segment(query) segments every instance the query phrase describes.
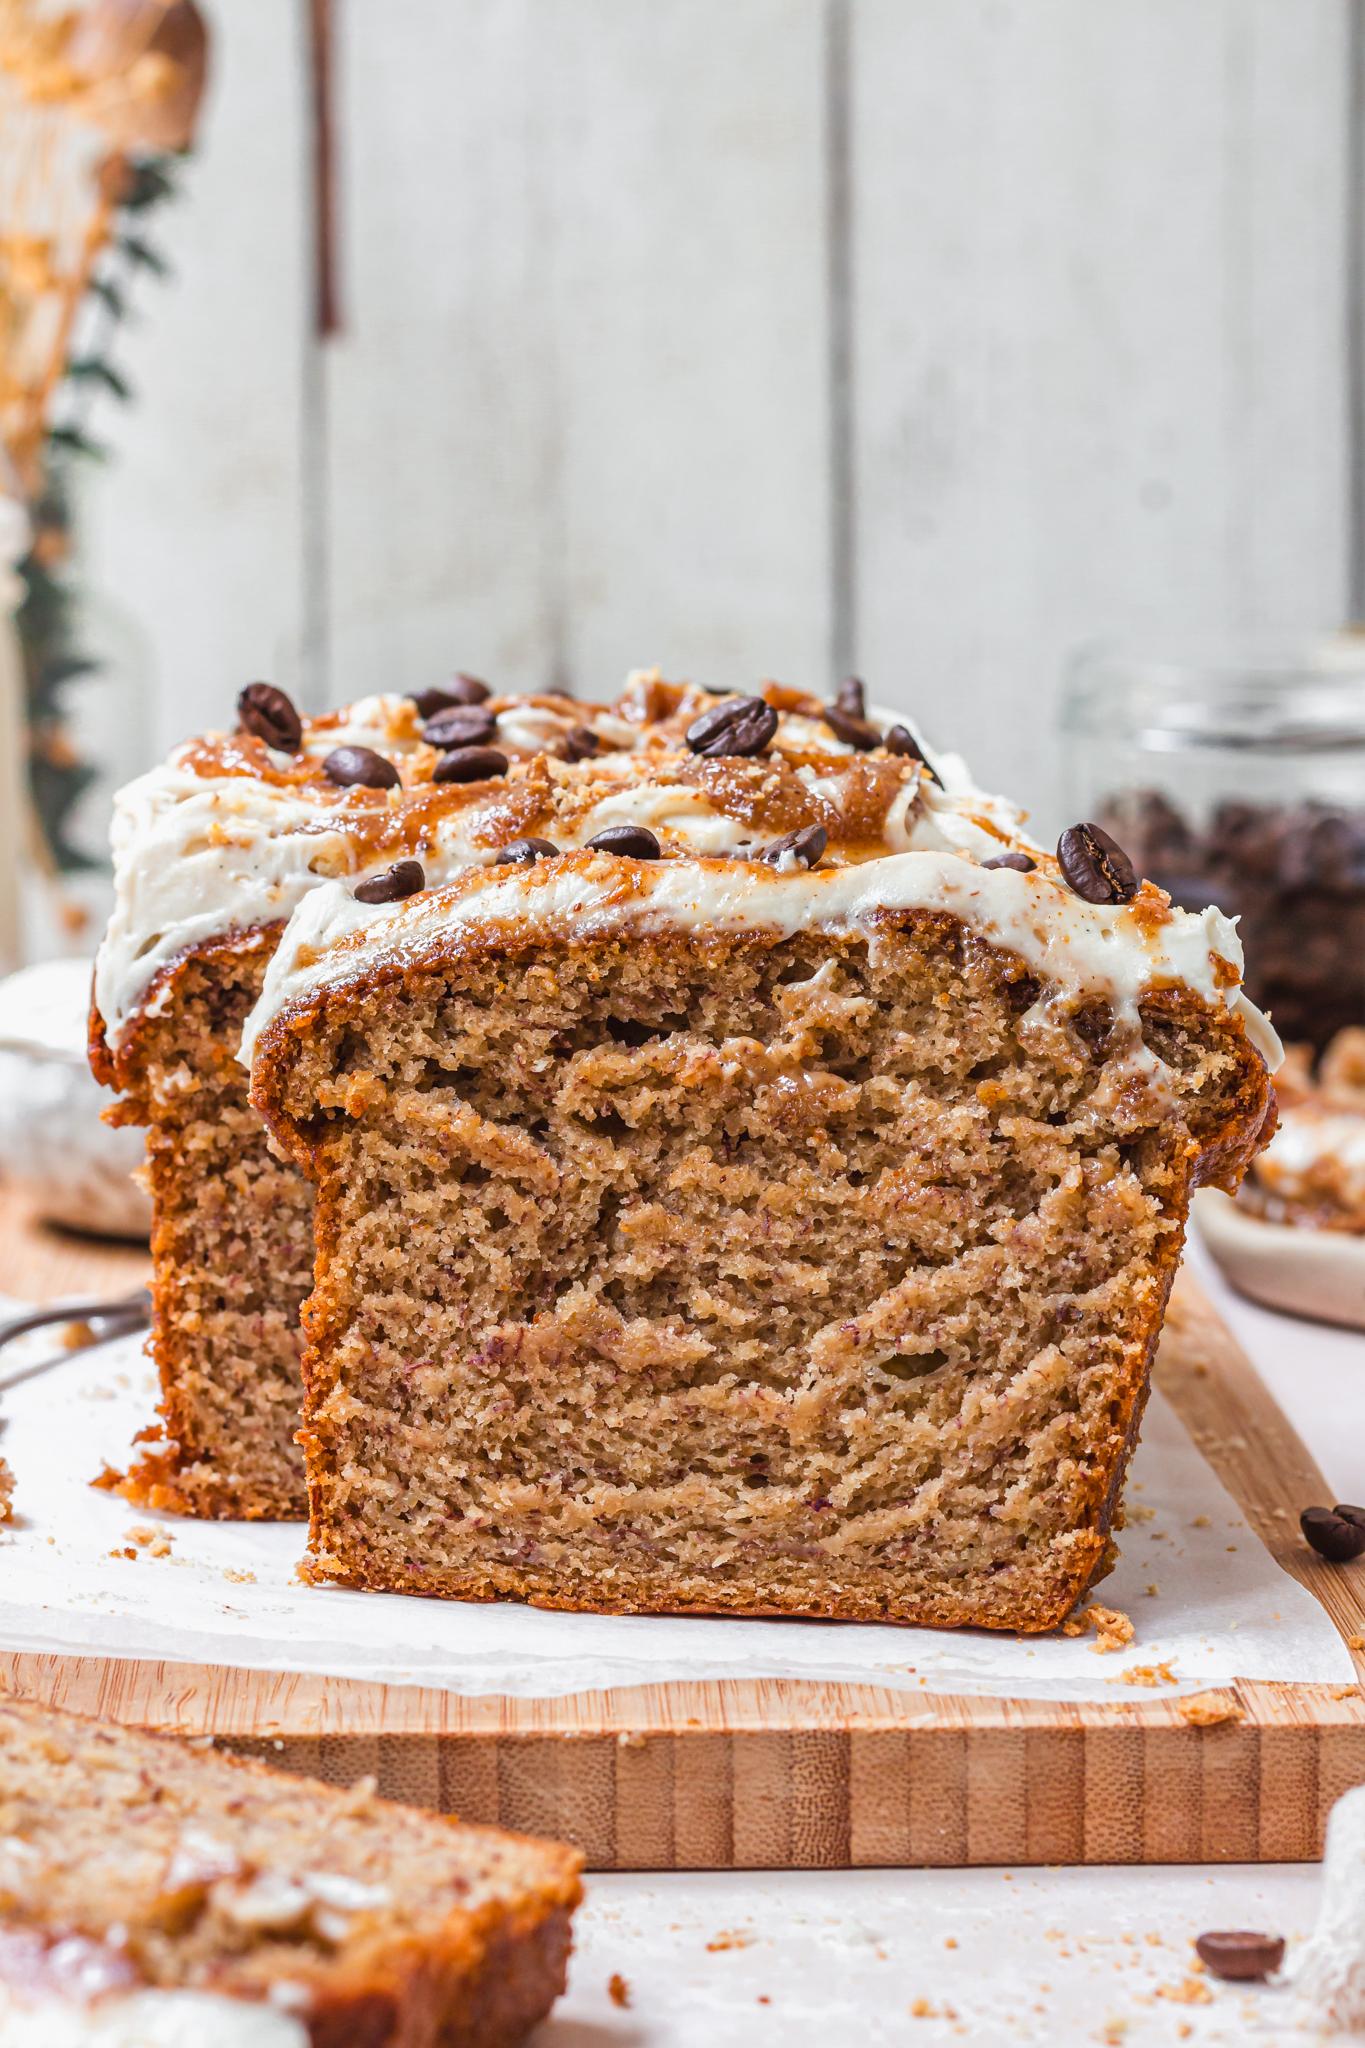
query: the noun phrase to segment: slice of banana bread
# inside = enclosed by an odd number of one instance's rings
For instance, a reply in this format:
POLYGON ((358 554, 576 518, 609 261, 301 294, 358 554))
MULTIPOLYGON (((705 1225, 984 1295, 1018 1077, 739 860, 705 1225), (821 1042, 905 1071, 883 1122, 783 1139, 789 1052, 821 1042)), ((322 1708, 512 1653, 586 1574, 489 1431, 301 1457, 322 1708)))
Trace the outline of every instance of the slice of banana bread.
POLYGON ((253 1101, 318 1190, 316 1287, 304 1311, 312 1577, 360 1586, 613 1611, 707 1611, 1048 1629, 1102 1571, 1194 1184, 1234 1185, 1263 1135, 1273 1034, 1238 996, 1239 947, 1221 914, 1176 912, 1089 826, 1065 837, 1058 855, 945 847, 947 802, 918 820, 919 850, 850 866, 779 848, 771 861, 562 853, 503 877, 483 872, 378 911, 334 885, 295 914, 243 1043, 255 1056, 253 1101))
MULTIPOLYGON (((886 736, 861 716, 861 690, 831 706, 770 684, 763 699, 725 699, 641 673, 610 709, 558 697, 496 697, 468 676, 424 698, 374 697, 315 721, 301 720, 284 693, 256 684, 241 694, 239 732, 195 740, 122 794, 115 830, 117 906, 97 962, 91 1033, 94 1072, 122 1094, 114 1118, 146 1126, 153 1211, 153 1351, 163 1387, 159 1430, 120 1490, 137 1503, 207 1516, 281 1518, 306 1511, 302 1454, 295 1440, 301 1402, 299 1307, 312 1282, 312 1194, 307 1182, 270 1148, 234 1055, 284 922, 295 906, 334 876, 370 877, 371 887, 399 894, 414 858, 434 881, 542 842, 580 846, 603 832, 644 831, 665 846, 721 850, 815 830, 851 859, 903 846, 920 803, 918 745, 904 729, 886 736)), ((949 831, 984 831, 1006 845, 1009 817, 981 827, 951 811, 949 831)))
POLYGON ((565 1846, 470 1826, 377 1799, 363 1783, 349 1794, 167 1739, 7 1699, 0 1706, 0 2025, 5 2040, 183 2043, 212 2048, 329 2048, 348 2043, 494 2048, 520 2041, 563 1989, 581 1857, 565 1846))

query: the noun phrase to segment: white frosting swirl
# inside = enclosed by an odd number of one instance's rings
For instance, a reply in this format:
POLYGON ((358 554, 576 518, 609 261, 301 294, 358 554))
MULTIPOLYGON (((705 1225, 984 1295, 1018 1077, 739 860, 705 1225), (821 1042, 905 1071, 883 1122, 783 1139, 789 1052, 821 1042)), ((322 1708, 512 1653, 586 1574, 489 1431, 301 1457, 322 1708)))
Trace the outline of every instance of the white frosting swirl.
POLYGON ((1265 1019, 1226 981, 1241 974, 1242 956, 1235 928, 1218 909, 1153 915, 1150 906, 1089 904, 1043 870, 985 869, 963 853, 928 848, 852 865, 782 875, 766 864, 688 859, 628 864, 600 854, 475 875, 396 905, 366 906, 338 883, 320 887, 294 914, 271 963, 261 997, 246 1023, 240 1057, 248 1064, 262 1032, 317 991, 367 975, 386 962, 418 962, 467 932, 499 927, 579 940, 615 931, 655 932, 676 929, 865 932, 874 938, 880 911, 919 909, 948 913, 987 943, 1015 954, 1045 986, 1037 1008, 1102 996, 1120 1021, 1137 1026, 1139 999, 1157 987, 1182 985, 1212 1004, 1225 1004, 1243 1017, 1249 1035, 1270 1064, 1278 1064, 1279 1044, 1265 1019))

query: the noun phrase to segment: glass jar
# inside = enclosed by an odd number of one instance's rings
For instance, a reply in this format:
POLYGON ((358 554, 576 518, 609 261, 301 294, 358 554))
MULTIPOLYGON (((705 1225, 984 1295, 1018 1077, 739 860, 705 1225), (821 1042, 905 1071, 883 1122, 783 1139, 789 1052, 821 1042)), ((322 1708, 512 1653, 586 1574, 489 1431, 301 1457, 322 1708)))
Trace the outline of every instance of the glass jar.
POLYGON ((1185 908, 1216 904, 1240 921, 1248 994, 1272 1016, 1281 1037, 1323 1047, 1344 1024, 1365 1024, 1365 637, 1344 634, 1310 650, 1264 650, 1196 661, 1159 659, 1109 647, 1088 647, 1071 662, 1062 716, 1069 817, 1101 823, 1125 848, 1137 868, 1185 908))

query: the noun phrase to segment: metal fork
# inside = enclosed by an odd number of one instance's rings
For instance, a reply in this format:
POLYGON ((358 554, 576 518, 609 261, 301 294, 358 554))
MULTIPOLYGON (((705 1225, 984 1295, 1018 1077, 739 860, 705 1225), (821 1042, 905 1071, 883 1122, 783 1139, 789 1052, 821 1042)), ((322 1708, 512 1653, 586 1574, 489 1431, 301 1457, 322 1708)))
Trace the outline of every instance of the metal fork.
MULTIPOLYGON (((77 1300, 30 1311, 0 1321, 0 1348, 26 1333, 46 1326, 80 1321, 96 1327, 93 1344, 80 1347, 84 1351, 148 1325, 151 1312, 151 1294, 145 1287, 114 1301, 77 1300)), ((0 1392, 52 1368, 72 1353, 63 1350, 0 1378, 0 1392)))

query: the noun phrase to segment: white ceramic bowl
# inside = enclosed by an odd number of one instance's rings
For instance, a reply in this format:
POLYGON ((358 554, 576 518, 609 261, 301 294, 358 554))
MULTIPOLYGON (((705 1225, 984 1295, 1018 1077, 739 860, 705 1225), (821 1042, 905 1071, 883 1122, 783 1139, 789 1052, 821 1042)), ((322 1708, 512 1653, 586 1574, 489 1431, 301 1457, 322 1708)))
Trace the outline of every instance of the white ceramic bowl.
POLYGON ((1220 1191, 1205 1188, 1194 1195, 1193 1212, 1205 1245, 1230 1283, 1252 1299, 1288 1313, 1365 1330, 1365 1238, 1342 1232, 1312 1230, 1263 1222, 1220 1191))
POLYGON ((93 962, 88 959, 67 959, 34 965, 0 981, 0 1177, 19 1186, 42 1217, 69 1227, 115 1237, 146 1238, 151 1224, 150 1200, 141 1186, 129 1176, 144 1163, 144 1136, 139 1128, 112 1128, 101 1121, 101 1112, 113 1098, 91 1075, 85 1053, 93 962))

